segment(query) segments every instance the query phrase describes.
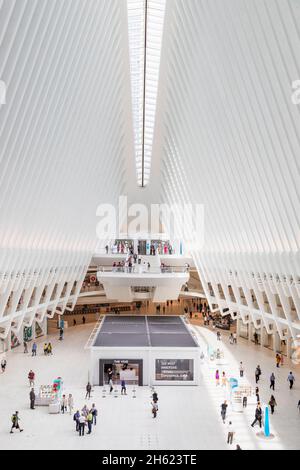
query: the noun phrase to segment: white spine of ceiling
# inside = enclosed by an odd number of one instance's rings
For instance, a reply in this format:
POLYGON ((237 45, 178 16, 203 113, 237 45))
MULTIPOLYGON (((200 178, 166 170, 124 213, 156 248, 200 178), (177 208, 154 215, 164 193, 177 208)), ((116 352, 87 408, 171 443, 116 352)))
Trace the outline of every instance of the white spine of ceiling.
POLYGON ((162 79, 165 83, 164 98, 160 104, 162 147, 163 199, 171 203, 175 201, 205 204, 205 246, 194 253, 204 288, 211 303, 229 309, 232 316, 236 311, 245 323, 251 323, 269 333, 277 331, 281 339, 299 334, 300 326, 300 262, 299 257, 300 235, 300 107, 292 103, 292 82, 300 78, 300 2, 293 0, 169 0, 167 4, 166 30, 164 34, 162 79))
POLYGON ((137 178, 138 186, 147 186, 150 178, 154 131, 155 123, 161 52, 166 0, 147 0, 147 14, 146 11, 146 0, 128 0, 128 21, 131 76, 134 129, 135 151, 137 178), (145 52, 145 37, 146 35, 147 46, 145 52), (147 27, 145 32, 146 23, 147 27))
POLYGON ((7 86, 6 104, 0 107, 0 337, 5 338, 11 330, 18 335, 23 324, 30 325, 35 319, 42 322, 45 316, 53 316, 58 307, 61 311, 68 305, 74 306, 95 247, 96 239, 96 207, 102 202, 116 203, 117 196, 124 188, 124 158, 128 125, 125 120, 130 78, 128 64, 122 59, 128 53, 127 6, 125 0, 5 0, 0 3, 0 78, 7 86))

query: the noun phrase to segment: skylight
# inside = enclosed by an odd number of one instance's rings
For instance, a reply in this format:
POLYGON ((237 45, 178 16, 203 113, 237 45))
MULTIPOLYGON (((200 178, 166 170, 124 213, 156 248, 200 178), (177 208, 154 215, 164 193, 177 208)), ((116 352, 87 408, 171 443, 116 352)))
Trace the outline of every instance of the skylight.
POLYGON ((139 186, 146 187, 150 180, 154 130, 156 113, 158 85, 160 66, 162 41, 166 0, 127 0, 128 4, 128 20, 131 76, 135 144, 135 151, 137 178, 139 186))

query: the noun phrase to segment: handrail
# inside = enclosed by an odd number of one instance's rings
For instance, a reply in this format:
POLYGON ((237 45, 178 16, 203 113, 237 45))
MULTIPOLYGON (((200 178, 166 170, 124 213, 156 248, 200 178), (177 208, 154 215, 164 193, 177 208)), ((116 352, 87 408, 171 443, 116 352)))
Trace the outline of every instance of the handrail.
POLYGON ((189 268, 185 267, 174 266, 158 267, 151 267, 149 268, 142 265, 138 265, 136 264, 131 267, 121 266, 101 266, 98 268, 98 272, 103 273, 138 274, 164 274, 185 273, 189 273, 189 268))

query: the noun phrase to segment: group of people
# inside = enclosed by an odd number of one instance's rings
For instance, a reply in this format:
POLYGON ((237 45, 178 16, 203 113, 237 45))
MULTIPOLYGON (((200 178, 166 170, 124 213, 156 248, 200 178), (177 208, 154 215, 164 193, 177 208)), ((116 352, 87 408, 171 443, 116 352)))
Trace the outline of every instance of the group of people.
MULTIPOLYGON (((256 387, 255 391, 257 404, 255 409, 254 420, 251 424, 253 428, 257 425, 262 428, 264 420, 264 411, 261 403, 260 390, 258 386, 263 375, 262 369, 260 365, 256 366, 254 375, 255 377, 256 387)), ((268 404, 271 415, 274 415, 277 406, 278 406, 276 398, 274 393, 276 388, 276 377, 273 371, 270 376, 270 390, 273 392, 270 397, 268 404)), ((228 383, 225 371, 221 375, 219 370, 216 370, 215 374, 216 386, 226 387, 228 383)), ((232 420, 228 424, 228 430, 227 441, 229 445, 232 445, 236 434, 232 420)), ((221 418, 224 424, 226 424, 227 413, 228 409, 228 402, 224 401, 221 405, 221 418)), ((290 371, 287 378, 289 385, 289 389, 293 390, 295 382, 295 376, 292 371, 290 371)), ((277 369, 283 365, 283 356, 277 352, 275 360, 277 369)), ((245 375, 245 367, 243 362, 240 362, 239 369, 240 378, 243 379, 245 375)), ((243 408, 247 408, 248 402, 248 398, 246 395, 242 397, 243 408)), ((231 344, 235 344, 234 333, 232 333, 229 338, 231 344)), ((222 337, 218 331, 216 340, 221 341, 222 337)), ((299 399, 297 407, 300 413, 300 401, 299 399)), ((237 446, 237 450, 241 450, 240 446, 237 446)))
POLYGON ((97 426, 97 421, 98 411, 94 403, 91 408, 88 408, 86 404, 81 411, 77 410, 73 417, 73 419, 75 423, 76 432, 78 432, 80 437, 86 436, 85 435, 85 431, 87 426, 88 430, 87 434, 89 435, 92 434, 93 426, 97 426))

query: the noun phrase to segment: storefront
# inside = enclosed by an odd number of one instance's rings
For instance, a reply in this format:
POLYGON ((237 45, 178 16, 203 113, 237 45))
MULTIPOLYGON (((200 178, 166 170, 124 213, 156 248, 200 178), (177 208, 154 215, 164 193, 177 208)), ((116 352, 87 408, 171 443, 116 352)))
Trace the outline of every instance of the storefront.
POLYGON ((143 386, 143 360, 133 359, 101 359, 99 362, 99 385, 103 386, 104 384, 109 382, 109 371, 112 371, 113 374, 112 379, 114 384, 120 385, 123 380, 129 385, 136 385, 143 386))
POLYGON ((200 358, 201 352, 196 339, 182 317, 118 317, 106 316, 90 349, 91 358, 90 365, 90 376, 94 386, 102 386, 108 383, 109 379, 108 373, 111 369, 113 383, 118 386, 124 379, 127 385, 137 385, 141 386, 154 385, 198 385, 200 378, 200 358))

